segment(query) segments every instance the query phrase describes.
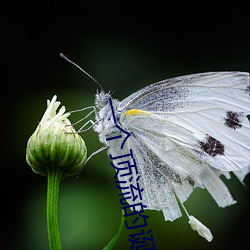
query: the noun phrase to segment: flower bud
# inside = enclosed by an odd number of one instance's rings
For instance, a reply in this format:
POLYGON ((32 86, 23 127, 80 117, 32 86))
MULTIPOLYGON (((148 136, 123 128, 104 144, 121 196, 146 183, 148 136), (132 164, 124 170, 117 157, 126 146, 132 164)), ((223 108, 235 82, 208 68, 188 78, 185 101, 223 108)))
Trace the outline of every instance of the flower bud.
POLYGON ((26 159, 27 162, 35 173, 47 176, 49 169, 53 168, 56 170, 62 171, 62 177, 65 177, 77 174, 82 167, 87 157, 87 151, 85 143, 79 134, 77 134, 70 122, 67 118, 71 113, 65 113, 66 109, 63 105, 57 113, 56 112, 61 102, 56 101, 57 96, 54 96, 51 101, 47 100, 47 109, 44 114, 41 121, 34 132, 29 139, 27 144, 26 159))

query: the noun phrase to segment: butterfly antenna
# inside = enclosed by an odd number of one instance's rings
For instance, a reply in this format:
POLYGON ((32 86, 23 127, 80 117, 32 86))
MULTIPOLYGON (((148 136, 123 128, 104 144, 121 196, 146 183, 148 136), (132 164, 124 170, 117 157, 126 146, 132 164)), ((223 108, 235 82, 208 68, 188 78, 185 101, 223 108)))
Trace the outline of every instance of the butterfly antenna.
POLYGON ((76 67, 90 78, 100 87, 103 92, 104 90, 101 84, 92 76, 84 70, 78 65, 67 57, 67 56, 62 53, 60 53, 60 57, 62 58, 76 67))

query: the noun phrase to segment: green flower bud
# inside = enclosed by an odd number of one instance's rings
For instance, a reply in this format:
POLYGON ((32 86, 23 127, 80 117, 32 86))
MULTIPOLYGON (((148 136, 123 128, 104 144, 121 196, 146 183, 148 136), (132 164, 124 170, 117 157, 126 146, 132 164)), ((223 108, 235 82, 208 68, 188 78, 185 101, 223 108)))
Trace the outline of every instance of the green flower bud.
POLYGON ((35 173, 47 176, 50 168, 59 168, 57 170, 62 171, 62 177, 65 177, 77 174, 79 172, 87 158, 87 151, 85 143, 79 134, 77 134, 70 122, 67 118, 71 113, 65 113, 66 109, 63 105, 57 113, 56 112, 61 102, 56 101, 57 96, 54 96, 51 101, 47 100, 47 109, 44 114, 41 121, 34 132, 29 139, 27 144, 26 159, 27 162, 35 173))

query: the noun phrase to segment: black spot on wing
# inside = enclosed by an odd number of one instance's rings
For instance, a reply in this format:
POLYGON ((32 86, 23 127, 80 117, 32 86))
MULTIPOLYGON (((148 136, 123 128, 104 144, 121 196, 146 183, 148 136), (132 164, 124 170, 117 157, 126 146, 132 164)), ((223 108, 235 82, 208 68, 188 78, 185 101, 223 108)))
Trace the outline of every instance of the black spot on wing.
POLYGON ((204 141, 199 141, 199 145, 202 150, 211 156, 214 157, 217 155, 224 155, 224 150, 225 152, 224 146, 221 142, 212 137, 208 135, 207 136, 204 141))
POLYGON ((226 117, 224 119, 224 124, 228 127, 233 129, 237 129, 241 127, 242 127, 241 122, 242 113, 230 111, 227 111, 226 117))
POLYGON ((246 91, 246 92, 250 94, 250 85, 248 85, 246 91))
POLYGON ((194 187, 195 183, 195 182, 191 177, 187 177, 187 180, 192 187, 194 187))

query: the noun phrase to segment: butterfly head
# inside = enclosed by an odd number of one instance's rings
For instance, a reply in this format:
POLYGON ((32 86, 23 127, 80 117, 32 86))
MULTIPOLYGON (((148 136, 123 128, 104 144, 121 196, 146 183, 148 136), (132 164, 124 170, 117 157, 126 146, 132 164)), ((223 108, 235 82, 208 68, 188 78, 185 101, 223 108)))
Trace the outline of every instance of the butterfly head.
POLYGON ((109 100, 111 97, 111 95, 110 94, 105 92, 102 90, 99 92, 98 90, 95 96, 95 107, 100 110, 101 109, 109 104, 109 100))

